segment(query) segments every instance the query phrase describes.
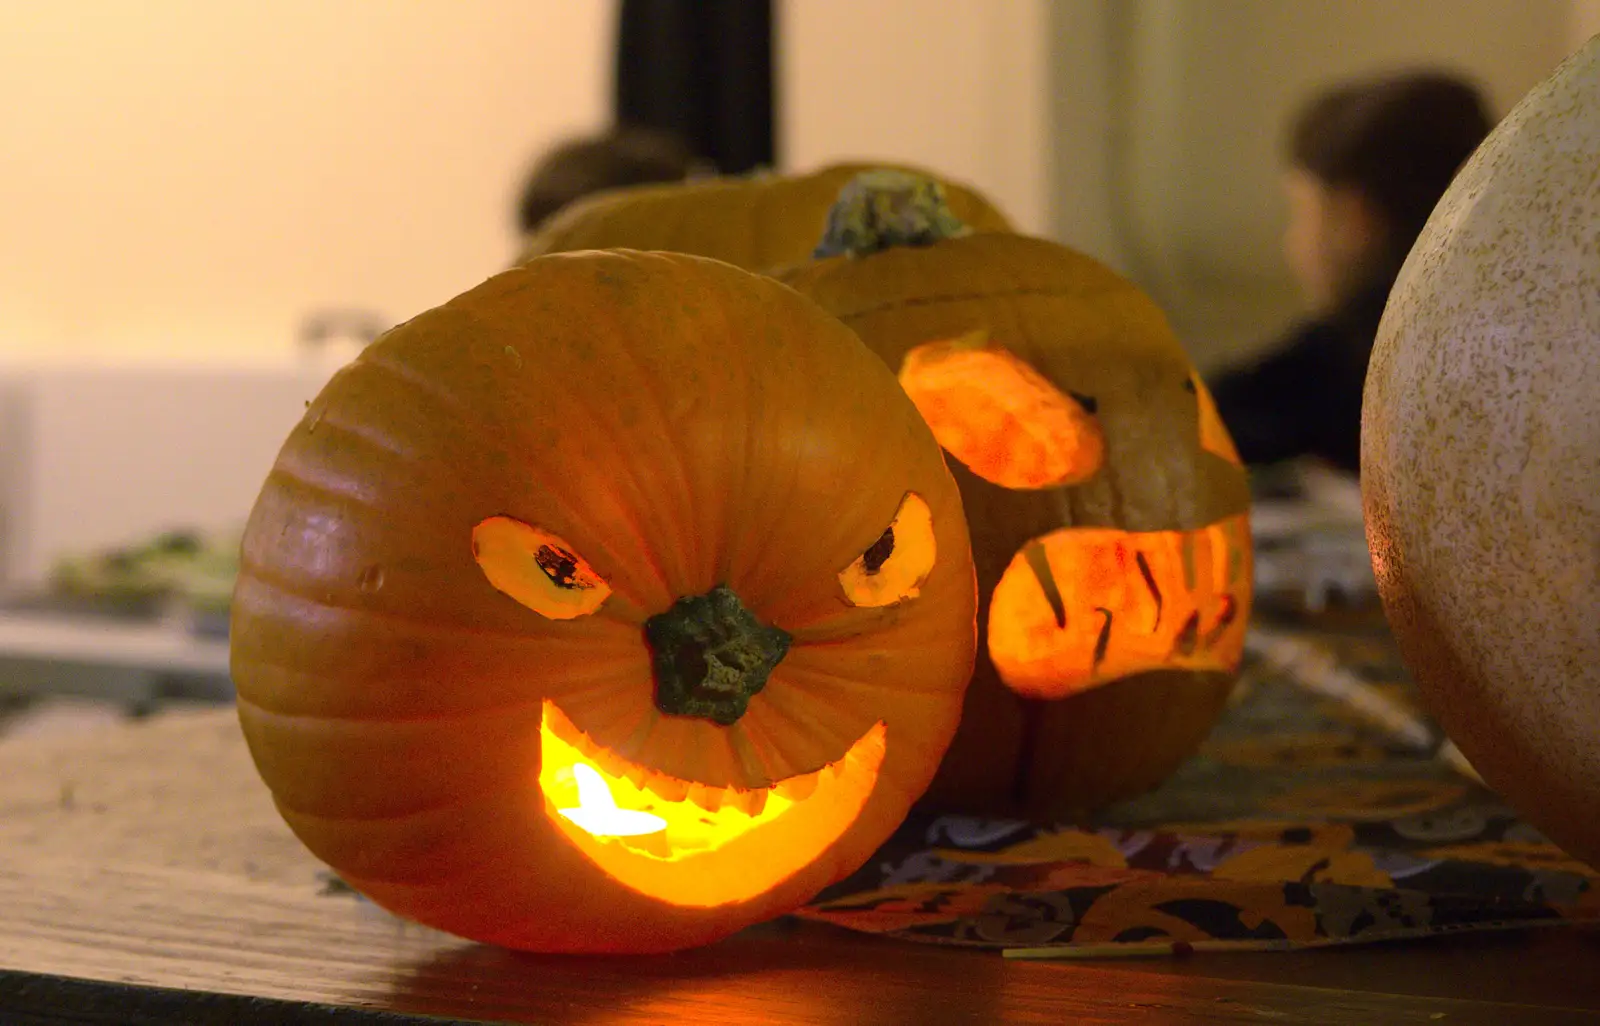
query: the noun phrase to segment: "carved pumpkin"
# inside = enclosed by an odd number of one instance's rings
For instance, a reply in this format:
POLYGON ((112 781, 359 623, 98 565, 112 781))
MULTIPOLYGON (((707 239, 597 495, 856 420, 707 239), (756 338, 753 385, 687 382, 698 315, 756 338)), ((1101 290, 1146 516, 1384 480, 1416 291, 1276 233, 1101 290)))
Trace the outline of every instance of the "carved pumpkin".
POLYGON ((973 650, 975 588, 959 494, 930 431, 881 364, 841 325, 788 288, 715 261, 680 255, 615 252, 551 256, 503 274, 389 332, 326 385, 283 448, 249 519, 233 608, 232 663, 245 737, 285 819, 310 850, 386 909, 471 939, 541 951, 654 951, 706 942, 791 908, 857 867, 889 835, 928 782, 956 726, 973 650))
POLYGON ((1361 467, 1366 524, 1379 591, 1403 656, 1434 712, 1474 769, 1537 827, 1573 854, 1600 868, 1600 37, 1595 38, 1525 97, 1492 132, 1443 196, 1397 278, 1373 350, 1364 394, 1361 467))
POLYGON ((1202 384, 1157 307, 1129 282, 1094 260, 1058 244, 1015 234, 971 233, 949 213, 936 182, 896 173, 868 173, 843 192, 816 261, 779 275, 849 324, 895 371, 953 460, 971 529, 980 589, 980 656, 960 729, 927 799, 945 807, 987 814, 1069 817, 1153 787, 1196 749, 1223 708, 1240 662, 1252 595, 1247 476, 1202 384))
MULTIPOLYGON (((811 254, 841 187, 871 164, 836 164, 800 176, 771 173, 698 179, 679 184, 638 186, 609 190, 578 201, 556 215, 527 241, 522 260, 546 253, 616 247, 683 252, 716 258, 755 272, 804 260, 811 254)), ((1010 222, 985 197, 969 187, 947 181, 948 203, 966 222, 984 230, 1010 231, 1010 222)))

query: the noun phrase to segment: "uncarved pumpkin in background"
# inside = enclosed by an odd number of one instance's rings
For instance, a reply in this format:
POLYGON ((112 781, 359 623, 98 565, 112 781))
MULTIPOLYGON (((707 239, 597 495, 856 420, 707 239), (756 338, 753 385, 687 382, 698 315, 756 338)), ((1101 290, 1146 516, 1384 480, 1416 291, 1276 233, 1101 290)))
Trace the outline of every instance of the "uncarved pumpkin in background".
MULTIPOLYGON (((581 199, 557 214, 527 241, 522 259, 548 253, 615 247, 682 252, 720 259, 746 269, 760 271, 809 259, 821 233, 829 210, 843 185, 872 164, 842 163, 801 174, 764 173, 699 179, 679 184, 634 186, 610 190, 581 199)), ((1009 231, 1012 224, 987 198, 967 185, 946 181, 950 207, 968 223, 983 230, 1009 231)))
POLYGON ((974 646, 974 579, 958 491, 931 433, 890 373, 838 321, 776 282, 697 256, 614 252, 548 256, 503 274, 389 332, 327 384, 283 448, 250 517, 233 607, 232 666, 248 746, 285 819, 310 850, 386 909, 486 943, 546 951, 656 951, 703 943, 789 909, 862 864, 925 788, 956 726, 974 646))
POLYGON ((1381 597, 1405 658, 1441 723, 1478 771, 1534 824, 1577 856, 1600 868, 1600 36, 1521 101, 1481 146, 1438 205, 1397 280, 1380 327, 1367 378, 1362 425, 1362 480, 1368 535, 1381 597))
POLYGON ((937 182, 896 172, 871 172, 853 181, 840 198, 821 252, 837 254, 778 275, 847 323, 897 374, 951 456, 970 523, 980 589, 980 656, 960 729, 927 798, 942 807, 978 813, 1050 817, 1082 814, 1155 786, 1197 749, 1224 707, 1239 665, 1252 596, 1247 476, 1200 380, 1159 309, 1135 286, 1097 261, 1060 244, 1016 234, 972 232, 945 206, 937 182))

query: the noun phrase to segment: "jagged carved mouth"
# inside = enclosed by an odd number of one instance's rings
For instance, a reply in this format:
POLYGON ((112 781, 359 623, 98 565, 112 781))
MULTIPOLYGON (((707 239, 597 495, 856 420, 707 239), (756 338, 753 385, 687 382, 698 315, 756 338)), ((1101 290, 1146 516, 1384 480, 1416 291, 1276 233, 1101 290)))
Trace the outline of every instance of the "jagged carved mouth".
POLYGON ((988 620, 988 650, 999 675, 1012 690, 1028 698, 1058 699, 1137 673, 1166 669, 1234 672, 1242 659, 1251 575, 1248 514, 1237 514, 1200 529, 1181 531, 1131 532, 1108 528, 1064 528, 1032 540, 1015 555, 993 591, 988 620))
POLYGON ((815 771, 790 777, 760 788, 719 787, 678 779, 628 760, 595 744, 553 702, 545 701, 541 732, 542 750, 539 783, 548 816, 565 837, 614 880, 641 893, 678 906, 708 907, 745 901, 765 893, 820 857, 857 819, 876 786, 886 749, 886 726, 881 721, 866 732, 839 759, 815 771))

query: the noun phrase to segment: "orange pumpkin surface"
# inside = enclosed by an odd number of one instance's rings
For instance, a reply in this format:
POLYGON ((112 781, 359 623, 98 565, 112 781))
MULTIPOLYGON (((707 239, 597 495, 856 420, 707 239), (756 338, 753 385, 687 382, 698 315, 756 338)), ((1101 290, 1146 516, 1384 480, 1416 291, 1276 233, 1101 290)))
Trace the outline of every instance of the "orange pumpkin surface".
POLYGON ((792 908, 859 866, 893 830, 928 782, 955 728, 974 649, 974 581, 959 494, 930 432, 883 365, 844 327, 788 288, 713 260, 666 254, 599 252, 538 258, 396 328, 330 381, 284 446, 249 519, 233 608, 232 643, 240 716, 253 757, 291 829, 348 882, 391 911, 471 939, 540 951, 656 951, 703 943, 792 908))
MULTIPOLYGON (((632 186, 608 190, 580 199, 555 215, 527 238, 521 259, 549 253, 616 247, 683 252, 716 258, 756 272, 808 259, 840 189, 871 164, 841 163, 798 174, 761 173, 742 176, 720 176, 679 183, 632 186)), ((965 222, 983 230, 1010 231, 1010 222, 985 196, 967 185, 945 182, 951 207, 965 222)))
POLYGON ((1247 478, 1209 395, 1157 306, 1125 278, 1071 248, 1018 234, 973 232, 945 207, 938 182, 896 172, 871 172, 846 187, 833 213, 819 260, 778 274, 849 325, 893 369, 953 459, 971 529, 980 589, 980 654, 961 727, 927 798, 945 807, 980 813, 1050 818, 1083 814, 1157 785, 1198 748, 1223 709, 1240 663, 1252 594, 1247 478))

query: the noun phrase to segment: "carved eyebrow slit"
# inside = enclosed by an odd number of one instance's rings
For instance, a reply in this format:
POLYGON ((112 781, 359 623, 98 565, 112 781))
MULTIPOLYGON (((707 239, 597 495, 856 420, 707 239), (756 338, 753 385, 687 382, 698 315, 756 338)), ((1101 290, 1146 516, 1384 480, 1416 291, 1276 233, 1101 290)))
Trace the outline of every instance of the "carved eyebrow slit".
POLYGON ((1238 603, 1232 593, 1221 595, 1222 608, 1215 623, 1204 639, 1203 645, 1208 648, 1213 646, 1221 638, 1237 617, 1238 609, 1238 603))
POLYGON ((1153 629, 1159 629, 1163 608, 1163 595, 1157 583, 1147 558, 1144 552, 1138 551, 1135 555, 1135 561, 1144 582, 1151 594, 1156 606, 1156 612, 1153 629))
POLYGON ((1103 607, 1096 607, 1096 611, 1103 614, 1104 619, 1096 641, 1092 661, 1093 668, 1097 670, 1104 661, 1108 652, 1113 622, 1113 614, 1110 610, 1103 607))
POLYGON ((1047 551, 1043 545, 1035 541, 1025 547, 1024 556, 1028 566, 1036 578, 1053 613, 1058 629, 1065 629, 1067 622, 1065 603, 1049 561, 1047 551))
POLYGON ((1192 655, 1196 649, 1199 639, 1199 612, 1191 612, 1174 642, 1174 650, 1184 656, 1192 655))

